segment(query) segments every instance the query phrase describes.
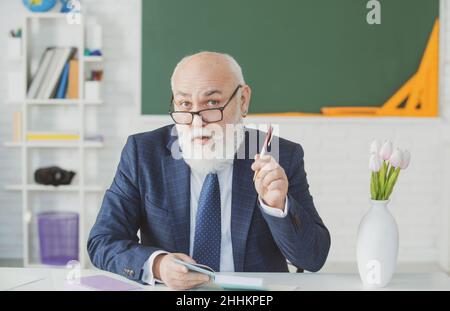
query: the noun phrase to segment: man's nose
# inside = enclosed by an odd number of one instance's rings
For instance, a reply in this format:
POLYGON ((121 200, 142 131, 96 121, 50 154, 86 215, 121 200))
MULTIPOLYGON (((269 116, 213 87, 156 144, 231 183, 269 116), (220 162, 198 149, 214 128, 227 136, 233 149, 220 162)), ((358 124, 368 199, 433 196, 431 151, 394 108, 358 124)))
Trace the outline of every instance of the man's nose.
POLYGON ((201 127, 205 125, 207 123, 203 122, 203 121, 201 116, 197 114, 196 113, 193 117, 192 126, 195 127, 201 127))

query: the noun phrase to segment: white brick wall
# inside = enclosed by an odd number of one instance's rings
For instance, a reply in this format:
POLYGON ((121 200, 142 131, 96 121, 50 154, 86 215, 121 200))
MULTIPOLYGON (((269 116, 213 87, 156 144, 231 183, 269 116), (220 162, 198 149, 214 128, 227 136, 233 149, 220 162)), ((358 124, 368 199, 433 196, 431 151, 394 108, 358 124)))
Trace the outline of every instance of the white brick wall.
MULTIPOLYGON (((132 119, 135 115, 135 94, 138 40, 136 22, 138 5, 136 0, 116 0, 112 6, 108 0, 88 0, 83 2, 91 15, 97 17, 99 22, 103 25, 103 47, 106 54, 104 63, 105 77, 103 89, 105 105, 97 108, 89 107, 87 111, 93 113, 88 119, 98 119, 93 125, 105 138, 106 148, 86 151, 92 171, 87 173, 87 180, 109 186, 114 175, 121 149, 129 133, 129 128, 132 119)), ((20 1, 0 1, 0 28, 3 35, 0 35, 0 95, 0 173, 0 258, 20 258, 22 254, 21 203, 21 193, 5 191, 4 187, 9 184, 16 184, 21 182, 20 149, 4 148, 3 143, 12 139, 12 114, 21 107, 7 103, 7 91, 6 84, 8 71, 15 70, 20 71, 19 63, 6 60, 6 39, 7 31, 20 26, 26 11, 20 1)), ((89 194, 87 199, 89 203, 89 214, 95 216, 101 197, 89 194)), ((41 158, 37 160, 40 165, 48 164, 46 160, 41 158)), ((47 123, 43 114, 38 117, 40 122, 47 123)), ((58 115, 62 115, 70 111, 63 111, 58 115)))
MULTIPOLYGON (((302 144, 305 150, 305 163, 311 190, 317 207, 332 236, 332 245, 328 265, 337 262, 350 262, 355 260, 356 231, 361 218, 369 207, 368 196, 368 147, 373 138, 391 139, 400 147, 410 149, 412 153, 411 167, 401 175, 390 206, 400 228, 400 247, 399 260, 403 262, 439 262, 448 268, 449 260, 448 244, 450 240, 449 219, 450 197, 447 190, 449 186, 450 168, 444 159, 450 159, 450 125, 447 119, 450 115, 449 76, 450 57, 442 51, 450 50, 450 40, 447 30, 450 26, 450 19, 444 19, 450 12, 449 3, 443 1, 441 14, 441 104, 442 118, 437 120, 417 119, 392 120, 388 119, 270 119, 270 122, 280 124, 280 132, 282 136, 302 144)), ((98 128, 105 135, 107 147, 98 153, 99 180, 107 185, 111 182, 124 141, 130 133, 156 128, 169 122, 168 118, 151 117, 137 118, 136 100, 138 30, 136 26, 137 10, 137 0, 116 0, 112 6, 108 0, 84 0, 88 7, 88 13, 98 16, 98 20, 103 24, 105 60, 104 107, 98 109, 98 128)), ((20 194, 5 192, 2 187, 10 182, 21 167, 16 159, 20 151, 0 147, 0 231, 0 257, 9 258, 20 257, 22 240, 20 225, 21 213, 20 194)), ((8 14, 9 10, 15 9, 23 13, 20 2, 2 1, 0 5, 0 29, 4 32, 20 23, 20 14, 8 14)), ((2 142, 10 139, 12 113, 15 109, 4 102, 6 96, 0 96, 0 138, 2 142)), ((0 57, 0 94, 5 94, 5 72, 15 67, 0 57)), ((0 39, 0 51, 4 51, 5 39, 0 39)), ((265 122, 265 119, 249 119, 248 122, 265 122)))

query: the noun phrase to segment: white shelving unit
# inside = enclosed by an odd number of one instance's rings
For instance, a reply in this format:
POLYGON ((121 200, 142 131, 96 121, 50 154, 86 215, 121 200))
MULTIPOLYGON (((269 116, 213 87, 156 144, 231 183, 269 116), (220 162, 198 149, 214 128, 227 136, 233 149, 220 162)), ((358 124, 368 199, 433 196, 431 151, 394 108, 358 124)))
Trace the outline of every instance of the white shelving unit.
MULTIPOLYGON (((55 187, 51 186, 39 185, 33 184, 21 185, 10 185, 6 187, 7 190, 14 191, 24 191, 22 190, 31 191, 38 191, 57 192, 55 191, 64 192, 74 192, 80 191, 81 187, 77 186, 65 185, 55 187)), ((85 185, 84 187, 84 191, 89 192, 99 192, 103 191, 103 188, 99 186, 93 186, 85 185)))
POLYGON ((83 60, 84 60, 85 63, 94 63, 94 62, 98 63, 103 61, 103 58, 100 56, 84 56, 83 60))
MULTIPOLYGON (((83 104, 87 106, 90 105, 102 105, 103 101, 98 100, 98 101, 88 100, 84 100, 62 99, 50 99, 46 100, 30 99, 25 99, 25 104, 30 106, 33 105, 74 105, 83 104)), ((9 102, 9 104, 23 105, 22 104, 22 102, 9 102)))
MULTIPOLYGON (((99 63, 103 62, 103 57, 84 57, 85 31, 84 16, 82 16, 80 24, 69 24, 66 19, 66 15, 61 13, 34 13, 26 16, 23 25, 23 46, 22 69, 25 87, 23 91, 26 99, 27 87, 31 74, 32 49, 36 48, 31 44, 36 42, 36 29, 31 29, 41 22, 46 24, 55 23, 54 27, 70 27, 70 32, 75 35, 68 38, 66 34, 60 37, 56 36, 48 45, 55 45, 68 46, 67 41, 71 41, 69 45, 77 48, 77 54, 79 62, 79 99, 50 99, 46 100, 34 99, 27 99, 13 104, 20 105, 22 116, 22 142, 6 142, 5 146, 11 148, 20 148, 21 154, 22 171, 20 184, 5 186, 8 191, 20 191, 22 195, 23 229, 23 258, 25 267, 43 267, 47 266, 30 259, 31 240, 37 240, 34 236, 30 236, 30 229, 36 220, 30 196, 33 195, 59 193, 70 193, 78 196, 79 231, 79 260, 82 267, 87 266, 86 250, 86 232, 85 228, 86 212, 86 194, 93 193, 100 193, 105 190, 102 185, 86 184, 86 158, 85 151, 98 149, 103 147, 103 142, 85 140, 86 108, 90 106, 98 106, 103 104, 102 100, 94 101, 84 100, 84 91, 85 69, 92 63, 99 63), (65 149, 78 154, 77 184, 57 187, 34 184, 30 177, 30 171, 36 169, 29 162, 29 157, 32 152, 39 152, 43 149, 51 150, 57 153, 65 149), (80 141, 26 141, 26 135, 29 129, 29 117, 30 109, 54 109, 48 107, 61 107, 69 109, 64 117, 69 118, 73 117, 77 111, 79 121, 77 130, 80 136, 80 141), (58 38, 65 42, 59 43, 58 38)), ((39 33, 44 39, 46 34, 39 33)))
POLYGON ((36 141, 32 141, 28 142, 6 142, 3 146, 11 148, 16 148, 24 146, 28 148, 79 148, 81 144, 85 148, 101 148, 104 146, 102 142, 89 141, 79 142, 78 141, 72 142, 55 142, 47 141, 49 142, 43 141, 44 142, 36 141))

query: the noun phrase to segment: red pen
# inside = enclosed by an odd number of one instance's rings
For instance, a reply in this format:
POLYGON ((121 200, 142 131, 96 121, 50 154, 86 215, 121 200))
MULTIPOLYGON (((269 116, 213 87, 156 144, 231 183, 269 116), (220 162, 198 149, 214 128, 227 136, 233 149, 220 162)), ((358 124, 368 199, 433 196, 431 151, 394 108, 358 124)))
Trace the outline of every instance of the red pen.
MULTIPOLYGON (((262 149, 260 153, 260 158, 265 155, 265 154, 267 151, 267 149, 270 144, 272 139, 273 129, 272 125, 269 125, 269 126, 265 139, 262 149)), ((253 181, 255 181, 259 172, 259 170, 257 171, 255 171, 253 179, 253 181)))

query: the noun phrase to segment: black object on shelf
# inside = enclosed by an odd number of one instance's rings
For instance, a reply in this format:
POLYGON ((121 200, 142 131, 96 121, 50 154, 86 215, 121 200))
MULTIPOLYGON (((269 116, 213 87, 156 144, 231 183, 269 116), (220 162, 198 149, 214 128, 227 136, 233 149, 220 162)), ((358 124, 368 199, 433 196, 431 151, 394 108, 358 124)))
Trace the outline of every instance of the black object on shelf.
POLYGON ((76 173, 72 171, 68 171, 56 166, 41 168, 36 170, 34 176, 35 182, 39 184, 46 185, 51 185, 55 186, 64 185, 69 185, 72 181, 72 180, 76 173))

